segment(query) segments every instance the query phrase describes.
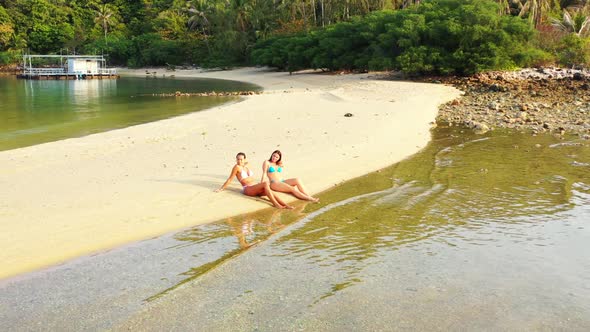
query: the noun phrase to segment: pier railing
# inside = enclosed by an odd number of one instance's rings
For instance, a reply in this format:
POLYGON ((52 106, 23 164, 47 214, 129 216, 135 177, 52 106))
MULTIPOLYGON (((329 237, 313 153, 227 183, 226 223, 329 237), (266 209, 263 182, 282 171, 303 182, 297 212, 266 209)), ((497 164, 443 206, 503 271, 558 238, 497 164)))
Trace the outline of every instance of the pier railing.
POLYGON ((116 75, 117 71, 116 69, 112 68, 100 68, 102 69, 98 69, 98 73, 101 74, 116 75))
POLYGON ((49 76, 72 75, 116 75, 116 69, 110 68, 101 68, 94 71, 87 71, 89 72, 80 71, 70 72, 66 71, 66 68, 26 68, 22 71, 24 75, 35 76, 49 76))
POLYGON ((65 68, 25 68, 23 73, 29 75, 65 75, 66 73, 65 68))
MULTIPOLYGON (((25 54, 23 57, 23 71, 16 77, 27 79, 54 79, 58 80, 73 79, 89 79, 118 78, 116 69, 112 68, 106 68, 106 61, 104 56, 90 55, 35 55, 25 54), (33 59, 52 59, 45 63, 52 63, 52 67, 45 67, 37 68, 33 67, 33 59), (56 59, 60 59, 58 63, 56 59)), ((39 65, 36 60, 35 61, 36 65, 39 65)))

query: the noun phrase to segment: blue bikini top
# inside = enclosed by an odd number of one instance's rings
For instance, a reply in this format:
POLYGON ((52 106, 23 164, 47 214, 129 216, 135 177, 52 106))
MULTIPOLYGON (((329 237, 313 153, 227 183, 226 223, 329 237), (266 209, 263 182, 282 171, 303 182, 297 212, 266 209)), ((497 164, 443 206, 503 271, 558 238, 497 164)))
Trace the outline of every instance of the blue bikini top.
POLYGON ((280 173, 281 171, 282 173, 282 167, 280 166, 275 169, 275 167, 271 166, 268 168, 268 172, 270 173, 274 173, 275 171, 280 173))

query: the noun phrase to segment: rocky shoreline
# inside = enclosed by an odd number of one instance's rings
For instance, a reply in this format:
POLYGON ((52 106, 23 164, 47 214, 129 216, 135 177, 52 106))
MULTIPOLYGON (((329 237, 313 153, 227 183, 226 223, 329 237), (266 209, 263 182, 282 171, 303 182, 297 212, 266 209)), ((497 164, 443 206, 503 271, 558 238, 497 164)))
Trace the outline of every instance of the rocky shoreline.
POLYGON ((511 72, 489 72, 469 77, 446 77, 430 78, 425 81, 452 85, 464 92, 463 96, 440 107, 436 120, 438 124, 467 126, 479 134, 496 129, 505 128, 533 134, 548 133, 557 135, 574 134, 590 140, 590 72, 555 68, 540 68, 538 69, 527 69, 511 72))
POLYGON ((214 96, 246 96, 251 95, 262 94, 262 91, 255 91, 249 90, 251 91, 244 91, 222 92, 214 92, 216 91, 198 93, 186 92, 177 91, 173 93, 160 93, 148 94, 146 95, 164 97, 197 96, 205 97, 214 96))

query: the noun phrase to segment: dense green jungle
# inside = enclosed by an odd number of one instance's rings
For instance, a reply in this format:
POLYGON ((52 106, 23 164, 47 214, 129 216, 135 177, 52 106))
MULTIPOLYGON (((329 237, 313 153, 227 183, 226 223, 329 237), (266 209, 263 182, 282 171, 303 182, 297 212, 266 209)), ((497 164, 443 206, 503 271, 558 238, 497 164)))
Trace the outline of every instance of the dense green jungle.
POLYGON ((590 7, 587 1, 553 0, 237 0, 0 0, 0 67, 11 68, 18 64, 23 53, 36 54, 102 54, 107 56, 110 65, 135 67, 150 66, 167 66, 172 69, 181 66, 216 67, 224 68, 245 65, 267 65, 291 71, 307 68, 327 70, 400 70, 407 73, 430 74, 468 74, 493 69, 509 69, 526 66, 553 65, 587 67, 590 57, 588 31, 590 27, 590 7))

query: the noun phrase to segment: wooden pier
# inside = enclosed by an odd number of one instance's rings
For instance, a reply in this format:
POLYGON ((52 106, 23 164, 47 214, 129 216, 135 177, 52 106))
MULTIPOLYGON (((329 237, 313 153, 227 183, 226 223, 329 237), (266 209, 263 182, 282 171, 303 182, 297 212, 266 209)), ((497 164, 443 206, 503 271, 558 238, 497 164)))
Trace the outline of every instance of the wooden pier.
POLYGON ((103 56, 81 55, 23 55, 23 72, 17 75, 18 78, 26 79, 49 80, 65 80, 88 79, 115 79, 119 77, 115 69, 106 68, 106 60, 103 56), (59 63, 51 67, 33 67, 33 59, 48 59, 59 60, 59 63))

